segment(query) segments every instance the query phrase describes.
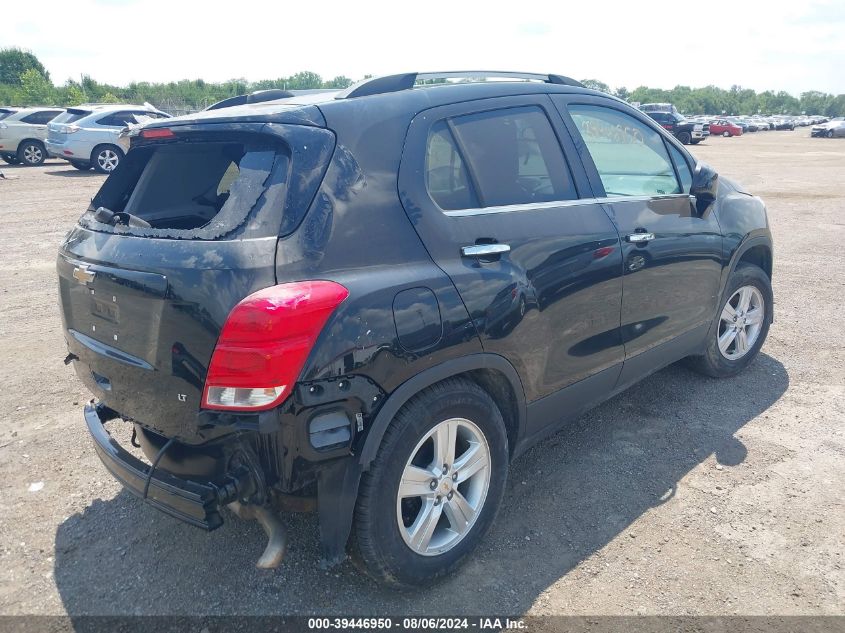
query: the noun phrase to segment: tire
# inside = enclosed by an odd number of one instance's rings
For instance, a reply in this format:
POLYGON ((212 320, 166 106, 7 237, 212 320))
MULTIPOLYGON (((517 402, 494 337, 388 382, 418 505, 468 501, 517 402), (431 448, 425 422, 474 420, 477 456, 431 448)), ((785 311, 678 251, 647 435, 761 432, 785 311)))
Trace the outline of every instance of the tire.
POLYGON ((755 359, 764 343, 773 319, 773 299, 771 283, 765 272, 755 265, 740 263, 731 275, 720 304, 720 309, 710 333, 706 349, 703 355, 689 358, 690 364, 696 371, 715 378, 724 378, 733 376, 741 372, 755 359), (740 333, 731 337, 730 331, 735 320, 733 316, 736 307, 740 307, 745 297, 749 297, 748 307, 738 314, 740 319, 749 318, 749 325, 739 327, 740 333), (759 328, 755 328, 751 323, 757 317, 759 328), (720 347, 720 339, 728 343, 720 347), (745 344, 740 343, 744 335, 745 344))
POLYGON ((405 586, 423 586, 452 572, 478 544, 493 522, 505 488, 508 465, 508 441, 502 415, 490 396, 474 382, 454 377, 425 389, 406 403, 389 425, 376 458, 362 478, 355 516, 354 560, 366 573, 382 583, 405 586), (443 469, 438 460, 437 437, 454 439, 444 444, 456 446, 455 468, 443 469), (454 529, 453 517, 467 517, 459 509, 474 507, 475 511, 463 532, 454 529), (487 463, 464 480, 460 464, 468 460, 467 468, 480 465, 469 455, 487 457, 487 463), (413 538, 425 524, 424 517, 439 517, 427 538, 413 538), (414 478, 407 479, 409 494, 400 499, 400 483, 407 474, 415 475, 418 485, 414 488, 414 478), (456 430, 450 435, 445 432, 451 428, 456 430))
POLYGON ((10 165, 14 165, 19 164, 20 161, 18 160, 17 156, 4 154, 4 155, 0 156, 4 162, 10 165))
POLYGON ((722 134, 722 136, 726 138, 732 136, 730 132, 731 131, 725 130, 722 134))
POLYGON ((87 171, 91 169, 91 163, 84 161, 70 161, 70 164, 75 168, 81 171, 87 171))
POLYGON ((109 174, 116 168, 124 156, 124 152, 117 146, 108 144, 104 144, 94 148, 91 157, 91 164, 97 172, 104 174, 109 174))
POLYGON ((34 140, 26 140, 20 144, 17 153, 17 159, 22 165, 33 167, 42 165, 46 159, 46 150, 44 146, 40 141, 34 140))
POLYGON ((826 134, 827 138, 834 138, 834 131, 832 130, 828 130, 826 134))
POLYGON ((683 145, 687 145, 691 142, 691 137, 689 133, 687 132, 680 132, 677 136, 678 141, 682 143, 683 145))

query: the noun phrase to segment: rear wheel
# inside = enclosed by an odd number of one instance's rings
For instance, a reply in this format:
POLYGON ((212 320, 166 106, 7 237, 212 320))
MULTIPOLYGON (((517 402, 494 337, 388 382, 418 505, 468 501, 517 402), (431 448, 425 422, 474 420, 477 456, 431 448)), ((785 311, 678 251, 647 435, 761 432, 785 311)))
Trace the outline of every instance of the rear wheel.
POLYGON ((489 395, 473 382, 462 379, 450 379, 425 390, 410 400, 399 412, 389 426, 376 459, 362 479, 355 520, 356 560, 368 574, 383 582, 411 586, 425 584, 454 570, 477 545, 492 523, 501 500, 507 476, 508 443, 502 415, 489 395))
POLYGON ((81 171, 88 171, 91 167, 91 163, 84 161, 70 161, 70 164, 75 168, 81 171))
POLYGON ((19 162, 27 166, 40 166, 46 160, 46 151, 43 145, 40 141, 24 141, 19 147, 17 154, 17 158, 19 162))
POLYGON ((730 131, 726 130, 722 133, 723 138, 724 137, 730 137, 731 135, 730 131))
POLYGON ((689 144, 691 140, 691 135, 687 132, 680 132, 677 136, 678 141, 685 145, 689 144))
POLYGON ((717 324, 713 329, 704 355, 689 358, 693 368, 707 375, 720 378, 733 376, 745 369, 757 356, 767 336, 773 315, 771 282, 765 272, 755 265, 741 263, 731 275, 724 297, 717 324))
POLYGON ((3 154, 5 155, 0 156, 4 162, 8 164, 13 165, 19 164, 20 161, 18 160, 17 156, 13 155, 3 154))
POLYGON ((92 158, 91 162, 95 170, 100 173, 109 174, 118 166, 124 155, 123 151, 119 147, 112 145, 101 145, 96 147, 92 153, 92 158))
POLYGON ((827 138, 834 138, 834 131, 832 130, 828 130, 826 134, 827 138))

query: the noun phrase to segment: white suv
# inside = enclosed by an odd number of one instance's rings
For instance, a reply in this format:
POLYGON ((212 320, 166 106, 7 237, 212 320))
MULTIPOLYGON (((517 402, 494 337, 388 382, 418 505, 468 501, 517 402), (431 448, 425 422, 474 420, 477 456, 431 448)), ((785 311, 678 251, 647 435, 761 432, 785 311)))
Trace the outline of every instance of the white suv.
POLYGON ((85 104, 68 109, 49 124, 46 148, 50 155, 67 160, 77 169, 86 170, 92 167, 102 173, 110 173, 118 164, 128 149, 128 139, 120 137, 120 132, 127 126, 152 119, 167 118, 171 116, 149 105, 85 104))
POLYGON ((37 107, 31 107, 9 112, 6 116, 8 109, 4 108, 0 123, 0 159, 9 164, 16 164, 21 163, 27 166, 37 166, 42 164, 47 156, 44 143, 47 133, 47 123, 62 113, 63 108, 37 107))

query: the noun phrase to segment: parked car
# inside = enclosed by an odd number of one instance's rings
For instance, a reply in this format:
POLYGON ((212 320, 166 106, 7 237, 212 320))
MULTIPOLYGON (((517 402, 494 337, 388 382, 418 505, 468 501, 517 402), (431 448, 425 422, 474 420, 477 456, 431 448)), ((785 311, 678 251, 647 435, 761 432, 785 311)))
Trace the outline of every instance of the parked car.
POLYGON ((814 126, 811 130, 811 137, 823 137, 832 138, 845 136, 845 117, 836 117, 825 123, 814 126))
POLYGON ((656 112, 679 114, 677 109, 672 103, 646 103, 639 106, 640 110, 647 113, 656 112))
POLYGON ((645 113, 658 123, 665 129, 670 132, 684 145, 693 144, 698 144, 709 136, 710 132, 709 128, 709 124, 696 122, 687 120, 681 114, 666 112, 653 111, 645 113))
POLYGON ((710 377, 734 376, 756 358, 772 322, 772 242, 764 203, 693 157, 651 118, 622 101, 555 74, 452 73, 406 74, 369 79, 342 91, 229 107, 147 124, 132 138, 132 147, 63 242, 57 262, 67 361, 96 398, 83 411, 99 459, 129 491, 165 513, 208 530, 222 525, 225 507, 261 522, 269 537, 259 567, 280 565, 286 540, 278 513, 287 507, 317 506, 321 558, 327 566, 344 561, 353 523, 355 558, 377 580, 413 586, 447 575, 479 544, 503 499, 510 460, 592 406, 680 358, 710 377), (131 432, 149 463, 128 452, 104 425, 108 421, 131 432), (503 81, 447 81, 486 76, 503 81))
POLYGON ((120 104, 84 104, 78 107, 68 108, 65 113, 53 120, 48 127, 46 147, 50 155, 69 161, 76 169, 85 170, 92 168, 101 173, 109 173, 119 164, 129 147, 128 139, 120 139, 120 132, 129 125, 150 119, 167 118, 171 116, 147 104, 140 106, 120 104))
POLYGON ((710 122, 709 129, 711 134, 725 136, 723 137, 739 136, 743 134, 743 129, 738 125, 726 119, 717 119, 710 122))
POLYGON ((60 108, 31 107, 8 112, 0 122, 0 158, 8 164, 16 164, 20 163, 26 166, 37 166, 42 164, 47 156, 44 145, 44 141, 47 133, 47 123, 64 111, 60 108))

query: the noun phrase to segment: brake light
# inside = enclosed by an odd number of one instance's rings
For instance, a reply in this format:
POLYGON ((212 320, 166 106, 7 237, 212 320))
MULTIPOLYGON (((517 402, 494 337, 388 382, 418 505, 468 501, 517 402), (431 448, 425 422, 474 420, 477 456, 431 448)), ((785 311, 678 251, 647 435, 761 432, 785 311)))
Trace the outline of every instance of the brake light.
POLYGON ((208 369, 202 401, 204 408, 226 410, 266 410, 278 405, 289 395, 316 340, 331 314, 348 296, 348 290, 341 285, 330 281, 305 281, 272 286, 249 295, 232 309, 221 331, 208 369))
POLYGON ((148 139, 173 138, 175 137, 175 133, 171 129, 167 128, 153 128, 149 129, 143 129, 140 133, 141 138, 148 139))

